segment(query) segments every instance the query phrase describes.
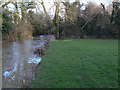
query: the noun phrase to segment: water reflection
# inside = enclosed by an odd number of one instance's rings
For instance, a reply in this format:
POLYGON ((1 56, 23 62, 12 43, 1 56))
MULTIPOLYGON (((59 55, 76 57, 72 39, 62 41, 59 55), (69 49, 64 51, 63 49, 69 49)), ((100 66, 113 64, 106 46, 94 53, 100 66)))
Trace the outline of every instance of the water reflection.
POLYGON ((29 59, 28 63, 32 63, 39 64, 41 62, 41 58, 39 57, 35 58, 29 58, 29 59))
POLYGON ((34 50, 40 47, 45 44, 46 41, 48 40, 52 40, 56 39, 52 36, 48 35, 49 36, 45 36, 41 35, 43 36, 33 38, 29 40, 20 41, 12 42, 8 42, 10 43, 3 41, 3 48, 2 46, 3 50, 2 56, 3 72, 2 70, 3 74, 3 88, 16 88, 20 87, 19 88, 23 87, 23 85, 27 85, 33 78, 34 80, 35 75, 34 71, 36 67, 36 65, 40 63, 42 59, 40 59, 42 58, 35 55, 34 54, 34 50))
POLYGON ((5 71, 3 74, 3 75, 5 79, 9 76, 11 75, 11 71, 5 71))

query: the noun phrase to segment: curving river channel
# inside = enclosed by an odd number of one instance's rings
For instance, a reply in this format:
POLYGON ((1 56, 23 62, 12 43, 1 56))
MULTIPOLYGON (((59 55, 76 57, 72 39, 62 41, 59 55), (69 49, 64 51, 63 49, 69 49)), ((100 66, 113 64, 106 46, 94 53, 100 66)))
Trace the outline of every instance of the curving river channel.
POLYGON ((32 38, 29 40, 21 40, 23 41, 18 40, 14 42, 9 42, 9 43, 5 41, 3 41, 2 46, 2 71, 3 75, 2 82, 2 87, 5 88, 21 88, 27 86, 25 85, 29 85, 32 80, 34 80, 35 74, 35 69, 37 65, 41 62, 41 57, 38 56, 34 54, 35 49, 37 49, 44 45, 44 43, 48 41, 49 40, 55 40, 55 37, 53 35, 49 35, 45 36, 41 35, 42 36, 32 38))

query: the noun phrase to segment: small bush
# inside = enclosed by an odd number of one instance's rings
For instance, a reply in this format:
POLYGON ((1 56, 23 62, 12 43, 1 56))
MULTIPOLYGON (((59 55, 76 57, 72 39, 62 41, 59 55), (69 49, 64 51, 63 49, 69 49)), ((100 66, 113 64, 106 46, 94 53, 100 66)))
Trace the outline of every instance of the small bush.
POLYGON ((9 11, 8 10, 4 10, 3 14, 2 15, 2 36, 4 39, 9 32, 11 30, 15 27, 14 26, 12 22, 12 16, 11 16, 9 11))
POLYGON ((32 37, 33 29, 32 25, 28 23, 23 22, 19 22, 19 24, 12 30, 8 33, 6 38, 10 41, 14 41, 18 39, 28 39, 32 37))

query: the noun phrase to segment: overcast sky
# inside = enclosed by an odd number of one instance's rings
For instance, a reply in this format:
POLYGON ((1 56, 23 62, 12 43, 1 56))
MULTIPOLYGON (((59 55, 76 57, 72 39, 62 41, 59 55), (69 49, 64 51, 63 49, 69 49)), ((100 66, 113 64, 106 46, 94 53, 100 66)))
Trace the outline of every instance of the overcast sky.
MULTIPOLYGON (((112 3, 113 0, 78 0, 82 3, 87 4, 89 2, 93 2, 97 4, 97 5, 101 5, 99 4, 102 3, 106 6, 112 3)), ((44 1, 47 12, 51 14, 54 14, 55 10, 55 7, 53 7, 52 7, 53 5, 54 3, 52 2, 56 0, 42 0, 44 1), (52 8, 52 10, 51 8, 50 10, 51 6, 52 8)), ((12 10, 13 6, 12 4, 11 4, 8 6, 11 7, 12 10)), ((43 11, 43 8, 41 6, 40 10, 43 11)), ((69 1, 74 2, 76 0, 71 0, 69 1)), ((29 1, 31 0, 27 0, 29 1)), ((35 9, 34 11, 36 11, 35 9)), ((2 0, 0 0, 0 1, 1 1, 2 0)), ((9 1, 10 0, 8 0, 8 1, 9 1)), ((36 0, 34 0, 34 1, 35 1, 36 0)), ((63 0, 63 1, 64 1, 65 0, 63 0)), ((13 10, 14 10, 14 9, 13 8, 13 10)), ((119 1, 120 1, 120 0, 119 0, 119 1)))
POLYGON ((112 3, 113 0, 80 0, 80 1, 85 3, 90 2, 88 1, 95 2, 97 4, 104 3, 102 4, 107 4, 112 3))
MULTIPOLYGON (((87 4, 89 2, 93 2, 97 4, 97 5, 101 5, 99 4, 102 3, 106 6, 112 3, 113 0, 78 0, 82 3, 87 4)), ((53 1, 51 0, 44 0, 45 6, 48 12, 50 13, 54 13, 55 8, 53 8, 50 10, 49 11, 49 7, 50 9, 53 3, 53 1)), ((69 1, 74 2, 76 0, 71 0, 69 1)))

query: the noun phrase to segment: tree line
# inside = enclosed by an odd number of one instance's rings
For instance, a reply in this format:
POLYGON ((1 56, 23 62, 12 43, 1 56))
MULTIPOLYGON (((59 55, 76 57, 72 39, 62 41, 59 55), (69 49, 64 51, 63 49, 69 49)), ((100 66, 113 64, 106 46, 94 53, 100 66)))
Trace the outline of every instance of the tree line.
POLYGON ((75 2, 71 2, 68 0, 68 2, 63 2, 60 0, 56 0, 58 1, 54 2, 53 7, 51 4, 51 8, 55 8, 53 16, 47 11, 46 7, 47 7, 44 1, 44 0, 39 1, 39 0, 28 2, 27 2, 24 0, 20 1, 22 2, 9 2, 11 1, 5 2, 0 2, 2 10, 2 12, 0 15, 2 19, 2 35, 3 39, 6 38, 10 38, 15 40, 17 39, 24 38, 22 37, 27 38, 43 34, 44 35, 51 34, 55 35, 57 39, 76 38, 113 38, 117 39, 118 37, 118 32, 120 21, 120 2, 118 1, 114 2, 108 6, 106 7, 102 2, 101 5, 98 5, 92 2, 90 2, 86 4, 81 3, 77 0, 75 2), (9 10, 9 6, 11 3, 14 7, 14 10, 12 11, 9 10), (33 10, 34 8, 34 12, 33 10))

